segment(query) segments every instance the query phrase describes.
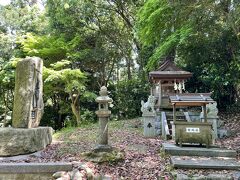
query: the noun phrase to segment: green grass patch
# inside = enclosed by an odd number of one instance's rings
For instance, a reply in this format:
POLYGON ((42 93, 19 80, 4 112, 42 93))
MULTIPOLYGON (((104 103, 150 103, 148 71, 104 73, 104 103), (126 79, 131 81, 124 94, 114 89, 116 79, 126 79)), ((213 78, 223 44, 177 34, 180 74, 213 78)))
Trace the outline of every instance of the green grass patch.
POLYGON ((78 128, 76 127, 67 127, 60 130, 61 131, 57 131, 53 134, 53 138, 60 140, 60 139, 63 140, 65 140, 61 138, 64 138, 63 135, 66 136, 67 136, 72 133, 74 133, 74 131, 78 128))
MULTIPOLYGON (((96 135, 99 131, 99 123, 84 123, 79 127, 68 127, 64 128, 59 131, 56 132, 53 136, 56 140, 63 141, 68 141, 80 139, 85 138, 89 138, 91 141, 93 138, 93 136, 98 136, 96 135), (89 135, 88 136, 88 137, 85 136, 89 135)), ((109 121, 109 131, 114 133, 114 130, 122 130, 140 133, 144 132, 142 127, 141 122, 139 119, 132 119, 130 120, 125 120, 113 121, 109 121)))
MULTIPOLYGON (((53 137, 56 141, 60 141, 61 143, 57 151, 57 156, 59 157, 72 155, 75 156, 80 156, 81 153, 89 151, 93 148, 98 144, 99 132, 99 123, 85 123, 87 124, 83 124, 79 127, 68 127, 64 128, 59 131, 56 132, 53 137)), ((140 133, 142 134, 143 130, 142 126, 138 124, 142 121, 135 119, 133 120, 125 120, 113 121, 109 121, 109 142, 120 142, 124 141, 125 136, 119 135, 120 132, 126 133, 128 134, 129 132, 140 133)))

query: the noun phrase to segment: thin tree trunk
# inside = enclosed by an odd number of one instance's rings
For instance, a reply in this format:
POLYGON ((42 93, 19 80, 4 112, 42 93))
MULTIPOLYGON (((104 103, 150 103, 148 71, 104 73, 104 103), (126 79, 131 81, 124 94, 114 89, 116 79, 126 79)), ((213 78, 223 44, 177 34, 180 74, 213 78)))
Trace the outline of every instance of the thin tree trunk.
POLYGON ((76 119, 76 125, 79 126, 81 122, 80 113, 80 109, 79 98, 79 94, 77 94, 74 98, 74 96, 72 93, 70 96, 72 101, 71 104, 72 111, 76 119))
POLYGON ((131 63, 129 59, 127 57, 126 61, 127 65, 127 74, 128 80, 131 80, 132 79, 131 68, 131 63))
POLYGON ((79 106, 77 106, 72 103, 71 104, 72 111, 76 119, 76 125, 79 126, 81 121, 80 115, 80 111, 79 108, 80 110, 79 106))

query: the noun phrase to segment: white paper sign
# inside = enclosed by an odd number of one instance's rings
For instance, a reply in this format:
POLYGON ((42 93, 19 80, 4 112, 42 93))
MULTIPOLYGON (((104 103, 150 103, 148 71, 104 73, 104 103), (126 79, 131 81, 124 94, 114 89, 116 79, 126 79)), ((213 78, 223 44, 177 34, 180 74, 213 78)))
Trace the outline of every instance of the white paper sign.
POLYGON ((200 133, 200 129, 199 128, 187 127, 186 130, 187 133, 200 133))

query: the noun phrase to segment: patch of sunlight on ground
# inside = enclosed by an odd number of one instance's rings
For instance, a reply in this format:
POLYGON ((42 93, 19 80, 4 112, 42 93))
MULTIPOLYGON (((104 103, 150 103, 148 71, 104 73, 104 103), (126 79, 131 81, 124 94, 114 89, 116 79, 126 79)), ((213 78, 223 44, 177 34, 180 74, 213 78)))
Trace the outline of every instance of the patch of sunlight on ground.
MULTIPOLYGON (((97 138, 99 130, 99 123, 97 122, 95 123, 89 123, 81 124, 81 126, 79 127, 68 127, 64 128, 59 131, 56 132, 53 136, 54 139, 58 141, 67 141, 65 142, 73 141, 77 141, 80 139, 86 141, 92 141, 97 138), (84 130, 84 134, 83 132, 84 130)), ((141 121, 138 119, 132 119, 130 120, 125 120, 113 121, 109 121, 109 133, 114 133, 115 130, 121 130, 134 132, 138 133, 142 133, 143 131, 143 129, 141 125, 139 125, 141 121)))

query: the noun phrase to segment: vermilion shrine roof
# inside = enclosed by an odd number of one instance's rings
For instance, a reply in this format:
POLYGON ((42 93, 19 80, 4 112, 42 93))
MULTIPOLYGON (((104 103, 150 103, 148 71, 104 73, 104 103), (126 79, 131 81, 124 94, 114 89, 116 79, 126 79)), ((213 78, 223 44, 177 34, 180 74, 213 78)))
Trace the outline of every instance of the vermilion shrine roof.
POLYGON ((178 67, 170 60, 165 60, 158 69, 157 71, 151 71, 149 74, 150 81, 156 80, 167 79, 179 79, 183 80, 192 77, 192 73, 185 71, 178 67))

